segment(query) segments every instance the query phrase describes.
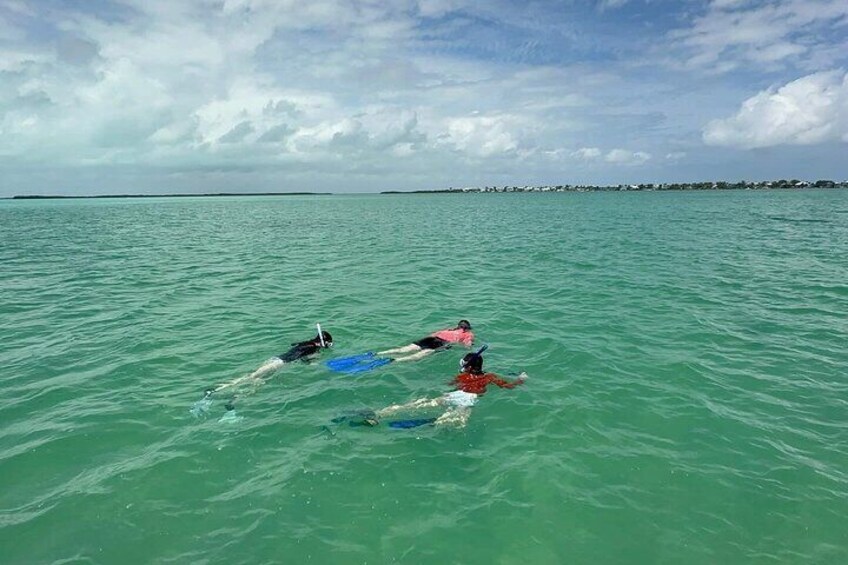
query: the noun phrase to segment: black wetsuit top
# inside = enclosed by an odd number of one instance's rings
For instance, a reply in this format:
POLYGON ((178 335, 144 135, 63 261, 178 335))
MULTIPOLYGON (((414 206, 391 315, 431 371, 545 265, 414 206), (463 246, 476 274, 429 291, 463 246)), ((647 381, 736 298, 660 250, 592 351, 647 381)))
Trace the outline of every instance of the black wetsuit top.
POLYGON ((447 341, 438 337, 432 336, 428 336, 413 343, 424 349, 439 349, 447 345, 449 343, 447 341))
POLYGON ((292 362, 304 358, 317 352, 321 347, 310 341, 293 344, 293 347, 286 352, 277 356, 280 359, 285 362, 292 362))

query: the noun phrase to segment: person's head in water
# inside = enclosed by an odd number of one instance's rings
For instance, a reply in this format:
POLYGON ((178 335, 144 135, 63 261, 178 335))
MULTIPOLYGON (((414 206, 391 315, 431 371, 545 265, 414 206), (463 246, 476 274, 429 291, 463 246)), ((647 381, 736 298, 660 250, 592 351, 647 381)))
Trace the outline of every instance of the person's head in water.
POLYGON ((483 372, 483 358, 481 354, 477 353, 468 353, 461 359, 460 366, 462 371, 473 374, 479 374, 483 372))
POLYGON ((333 339, 330 333, 325 331, 321 331, 321 336, 317 335, 313 340, 314 344, 320 346, 322 342, 322 337, 323 339, 324 347, 331 347, 333 344, 333 339))
POLYGON ((472 328, 470 322, 464 319, 459 321, 457 325, 457 329, 461 329, 466 331, 470 331, 472 328))

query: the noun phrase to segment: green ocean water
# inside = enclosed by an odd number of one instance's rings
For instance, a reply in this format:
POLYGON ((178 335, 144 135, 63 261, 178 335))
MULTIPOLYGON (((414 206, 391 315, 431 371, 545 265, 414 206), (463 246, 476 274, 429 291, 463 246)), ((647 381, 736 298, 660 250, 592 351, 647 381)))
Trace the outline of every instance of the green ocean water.
POLYGON ((7 563, 246 563, 583 564, 847 563, 848 547, 848 191, 295 196, 285 197, 0 201, 0 562, 7 563), (407 344, 464 317, 473 322, 478 344, 487 344, 486 369, 505 375, 527 371, 528 384, 513 390, 489 388, 464 429, 361 427, 330 423, 338 414, 443 394, 463 352, 460 348, 355 376, 332 373, 321 363, 286 365, 259 386, 241 387, 234 421, 224 420, 224 395, 197 417, 189 411, 210 385, 245 375, 292 343, 313 336, 316 321, 333 334, 336 346, 321 359, 407 344))

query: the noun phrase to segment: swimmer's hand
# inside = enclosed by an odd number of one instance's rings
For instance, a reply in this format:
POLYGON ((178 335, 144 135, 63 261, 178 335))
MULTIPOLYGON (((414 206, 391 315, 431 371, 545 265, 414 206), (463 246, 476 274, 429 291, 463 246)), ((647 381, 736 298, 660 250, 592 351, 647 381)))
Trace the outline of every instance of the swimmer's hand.
POLYGON ((528 376, 526 372, 522 371, 517 377, 519 381, 523 382, 527 380, 528 378, 528 376))

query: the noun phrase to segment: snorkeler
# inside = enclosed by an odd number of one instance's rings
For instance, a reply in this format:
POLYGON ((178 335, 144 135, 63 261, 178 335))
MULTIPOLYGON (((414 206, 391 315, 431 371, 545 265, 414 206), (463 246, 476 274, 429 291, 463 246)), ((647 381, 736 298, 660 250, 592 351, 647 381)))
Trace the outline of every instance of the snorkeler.
MULTIPOLYGON (((250 374, 240 377, 232 381, 207 389, 203 399, 194 404, 191 411, 195 416, 207 411, 211 403, 210 396, 226 389, 250 383, 255 388, 264 382, 263 377, 269 373, 274 371, 286 364, 296 361, 309 362, 321 349, 332 347, 333 339, 329 332, 322 331, 318 324, 318 334, 312 339, 291 344, 291 348, 285 352, 268 360, 250 374)), ((237 396, 233 396, 224 407, 229 412, 235 409, 234 403, 237 396)))
POLYGON ((378 352, 377 355, 390 355, 398 353, 413 353, 404 357, 393 357, 393 361, 408 361, 420 359, 453 343, 460 343, 467 347, 472 347, 474 336, 470 322, 464 319, 459 321, 456 327, 435 332, 409 345, 378 352))
POLYGON ((400 428, 409 428, 429 424, 439 426, 448 425, 463 428, 470 417, 471 409, 476 403, 479 397, 485 394, 488 385, 493 384, 501 388, 514 388, 524 383, 528 377, 523 371, 515 381, 507 381, 495 374, 483 372, 483 359, 482 352, 486 347, 477 352, 466 354, 460 362, 461 373, 452 379, 451 384, 455 390, 434 398, 421 398, 405 404, 392 405, 370 413, 361 413, 336 419, 335 422, 348 421, 353 426, 365 425, 372 426, 379 425, 380 419, 398 412, 445 407, 445 411, 440 416, 433 418, 394 421, 387 424, 391 427, 400 428))
POLYGON ((460 320, 456 327, 438 331, 409 345, 378 352, 370 352, 338 358, 327 361, 326 365, 332 371, 344 373, 359 373, 369 371, 393 362, 408 361, 420 359, 437 351, 448 348, 453 343, 460 343, 469 348, 473 343, 474 337, 469 320, 460 320), (397 353, 410 353, 410 355, 399 357, 393 357, 397 353))

